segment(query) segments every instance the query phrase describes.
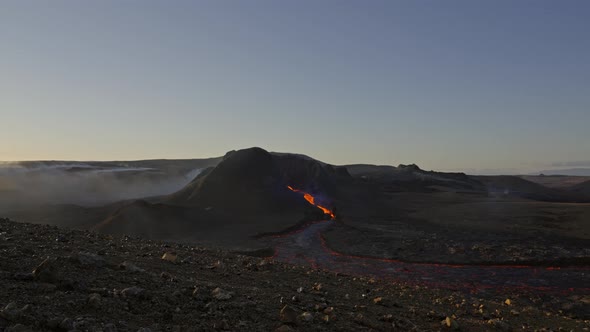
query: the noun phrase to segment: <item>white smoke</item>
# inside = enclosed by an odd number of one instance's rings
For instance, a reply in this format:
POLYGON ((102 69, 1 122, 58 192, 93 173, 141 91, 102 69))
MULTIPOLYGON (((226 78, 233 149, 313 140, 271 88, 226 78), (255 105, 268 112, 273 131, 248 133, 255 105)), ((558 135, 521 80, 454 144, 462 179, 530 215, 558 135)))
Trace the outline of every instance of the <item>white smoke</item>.
POLYGON ((141 167, 122 167, 118 166, 108 167, 98 166, 82 163, 35 164, 24 166, 17 163, 2 163, 0 167, 0 208, 15 207, 22 207, 47 204, 73 204, 85 206, 95 206, 102 205, 117 201, 170 194, 181 189, 199 174, 202 169, 195 169, 184 173, 174 172, 168 172, 153 168, 141 167))

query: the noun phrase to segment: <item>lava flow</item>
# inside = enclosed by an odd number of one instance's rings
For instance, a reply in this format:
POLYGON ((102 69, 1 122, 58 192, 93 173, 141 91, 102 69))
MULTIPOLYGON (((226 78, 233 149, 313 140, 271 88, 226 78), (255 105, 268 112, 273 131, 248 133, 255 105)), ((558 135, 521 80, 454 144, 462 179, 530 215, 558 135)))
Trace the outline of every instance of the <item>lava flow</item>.
POLYGON ((308 193, 294 188, 290 186, 287 186, 288 189, 294 192, 299 193, 303 193, 303 197, 311 204, 322 210, 324 214, 328 215, 332 218, 330 219, 335 219, 335 214, 329 209, 321 205, 315 203, 315 199, 314 196, 308 193))
POLYGON ((336 252, 330 249, 322 236, 322 232, 335 225, 334 222, 315 222, 300 230, 274 238, 275 252, 273 259, 291 264, 304 265, 349 275, 371 277, 414 285, 422 285, 467 291, 476 293, 487 290, 502 290, 513 289, 569 294, 573 293, 583 295, 590 294, 590 289, 588 285, 588 275, 590 268, 586 266, 577 266, 556 268, 536 266, 510 265, 469 265, 455 264, 413 263, 390 259, 355 256, 336 252))

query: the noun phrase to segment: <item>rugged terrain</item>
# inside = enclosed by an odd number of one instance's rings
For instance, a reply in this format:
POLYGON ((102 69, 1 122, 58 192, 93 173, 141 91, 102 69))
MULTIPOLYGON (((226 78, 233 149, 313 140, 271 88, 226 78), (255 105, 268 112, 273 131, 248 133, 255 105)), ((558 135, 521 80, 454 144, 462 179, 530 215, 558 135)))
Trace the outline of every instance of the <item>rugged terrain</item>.
POLYGON ((417 165, 382 166, 357 164, 336 167, 303 155, 267 152, 259 147, 229 152, 222 158, 181 161, 156 161, 71 164, 22 164, 0 178, 0 208, 0 215, 22 222, 0 221, 0 310, 0 327, 12 331, 41 330, 136 331, 183 330, 405 330, 426 331, 452 329, 471 330, 584 330, 590 318, 588 275, 590 268, 590 197, 583 179, 560 177, 477 176, 421 170, 417 165))
MULTIPOLYGON (((590 265, 590 198, 584 178, 551 176, 526 177, 510 176, 471 176, 461 173, 448 173, 422 170, 416 165, 380 166, 363 164, 334 166, 303 155, 269 152, 257 147, 229 152, 222 158, 168 161, 114 162, 97 163, 55 162, 24 163, 21 167, 28 167, 25 176, 4 176, 4 183, 26 184, 29 192, 61 193, 63 188, 61 180, 68 179, 65 183, 77 183, 79 174, 98 174, 101 183, 107 170, 119 180, 98 187, 98 194, 120 197, 121 184, 132 183, 139 187, 155 174, 176 183, 179 174, 199 174, 191 178, 183 177, 183 184, 171 193, 166 185, 160 195, 115 201, 105 205, 82 205, 73 200, 58 205, 47 201, 40 205, 24 200, 19 209, 4 208, 1 203, 16 198, 8 194, 5 200, 0 198, 0 215, 24 222, 44 223, 79 229, 89 229, 108 234, 131 235, 157 240, 165 240, 238 250, 256 250, 270 247, 258 235, 285 231, 309 221, 323 219, 323 213, 304 199, 304 192, 313 195, 314 199, 334 211, 338 223, 322 233, 331 249, 348 254, 407 261, 470 264, 492 263, 499 264, 529 263, 554 266, 573 265, 590 265), (74 180, 65 174, 75 174, 74 180)), ((92 176, 90 183, 82 182, 79 195, 74 192, 70 196, 89 196, 87 188, 94 188, 97 180, 92 176)), ((65 186, 69 193, 77 188, 65 186)))
POLYGON ((344 274, 281 263, 271 259, 180 244, 62 229, 51 226, 20 223, 0 219, 0 331, 202 331, 213 330, 248 331, 334 330, 355 331, 417 331, 460 330, 464 331, 513 330, 536 331, 583 331, 590 329, 589 295, 548 293, 514 289, 509 291, 493 290, 475 293, 432 288, 344 274))

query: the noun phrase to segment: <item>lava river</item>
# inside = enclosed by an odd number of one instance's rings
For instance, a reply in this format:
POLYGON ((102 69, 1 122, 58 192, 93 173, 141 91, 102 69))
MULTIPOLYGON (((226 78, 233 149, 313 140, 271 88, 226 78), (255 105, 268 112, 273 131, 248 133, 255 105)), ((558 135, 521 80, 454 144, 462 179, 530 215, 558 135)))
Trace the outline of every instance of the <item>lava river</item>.
POLYGON ((287 186, 288 189, 294 192, 298 193, 303 194, 304 199, 310 204, 318 208, 324 212, 324 214, 329 215, 331 219, 335 219, 335 215, 333 211, 322 205, 316 202, 316 198, 312 195, 306 192, 304 192, 298 189, 296 189, 290 186, 287 186))
POLYGON ((590 294, 590 267, 573 267, 551 268, 544 267, 499 265, 495 266, 415 263, 402 262, 394 260, 351 256, 335 252, 328 248, 322 236, 322 232, 336 223, 330 220, 311 224, 297 232, 276 236, 272 240, 275 246, 275 260, 295 264, 307 265, 316 268, 351 275, 371 277, 414 285, 421 285, 454 289, 458 290, 476 292, 488 289, 516 289, 563 293, 590 294))

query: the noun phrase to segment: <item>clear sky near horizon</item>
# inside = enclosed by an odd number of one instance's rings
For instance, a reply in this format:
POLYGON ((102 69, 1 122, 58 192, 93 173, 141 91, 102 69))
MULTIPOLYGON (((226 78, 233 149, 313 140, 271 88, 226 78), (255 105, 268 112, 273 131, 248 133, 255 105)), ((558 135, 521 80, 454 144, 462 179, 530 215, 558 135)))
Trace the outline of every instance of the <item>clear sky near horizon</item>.
POLYGON ((34 1, 0 1, 0 160, 62 159, 91 160, 212 157, 233 149, 260 145, 267 150, 302 153, 333 164, 360 163, 396 164, 413 162, 426 169, 513 172, 562 165, 590 166, 590 1, 313 1, 34 1))

